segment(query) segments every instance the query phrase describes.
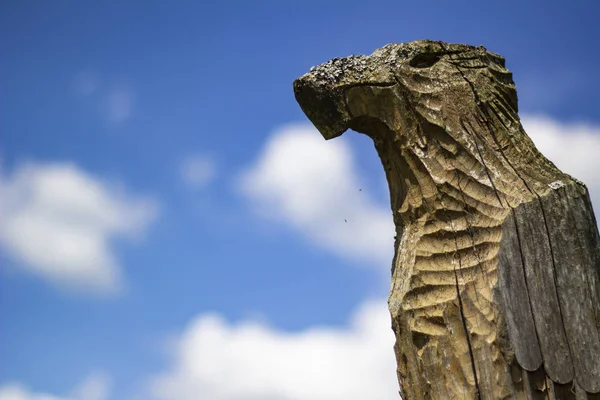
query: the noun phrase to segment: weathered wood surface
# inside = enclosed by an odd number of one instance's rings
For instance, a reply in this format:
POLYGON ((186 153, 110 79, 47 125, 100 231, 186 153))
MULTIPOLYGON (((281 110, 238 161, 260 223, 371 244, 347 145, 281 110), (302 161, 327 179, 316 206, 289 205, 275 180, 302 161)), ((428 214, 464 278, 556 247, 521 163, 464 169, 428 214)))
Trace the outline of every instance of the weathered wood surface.
POLYGON ((390 188, 391 205, 398 235, 392 269, 392 287, 388 302, 396 339, 395 350, 403 399, 600 399, 600 239, 586 186, 560 171, 538 151, 521 126, 518 115, 516 88, 502 57, 480 47, 429 41, 387 45, 369 56, 356 56, 333 60, 315 68, 294 82, 294 91, 301 108, 327 140, 351 129, 371 136, 382 162, 390 188))

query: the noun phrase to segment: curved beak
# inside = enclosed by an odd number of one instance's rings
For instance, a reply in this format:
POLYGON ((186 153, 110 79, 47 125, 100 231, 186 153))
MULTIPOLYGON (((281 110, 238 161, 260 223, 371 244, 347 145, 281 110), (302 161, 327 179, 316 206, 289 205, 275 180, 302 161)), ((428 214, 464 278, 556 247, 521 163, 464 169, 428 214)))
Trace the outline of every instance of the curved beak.
POLYGON ((304 113, 323 136, 327 140, 340 136, 348 129, 347 125, 351 118, 347 109, 344 99, 343 89, 341 88, 323 84, 309 73, 294 81, 294 93, 296 99, 304 113))
POLYGON ((370 59, 374 56, 352 56, 341 59, 335 59, 319 66, 312 68, 310 72, 295 80, 294 85, 295 98, 305 114, 326 140, 340 136, 347 130, 351 121, 354 116, 348 108, 346 96, 348 89, 360 86, 389 86, 397 83, 388 65, 370 59))

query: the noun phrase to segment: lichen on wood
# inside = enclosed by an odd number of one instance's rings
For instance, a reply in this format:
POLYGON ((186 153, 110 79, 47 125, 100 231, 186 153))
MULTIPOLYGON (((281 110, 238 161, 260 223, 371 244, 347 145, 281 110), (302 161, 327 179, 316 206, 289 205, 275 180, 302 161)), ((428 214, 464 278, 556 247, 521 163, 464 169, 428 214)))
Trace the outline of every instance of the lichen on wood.
POLYGON ((315 68, 294 82, 294 93, 303 111, 326 139, 332 139, 351 129, 370 136, 380 157, 389 185, 391 206, 397 233, 392 270, 392 286, 388 301, 396 340, 395 349, 401 393, 404 399, 600 399, 600 240, 586 185, 561 171, 538 151, 520 124, 515 85, 502 57, 482 47, 431 41, 386 45, 369 56, 356 56, 332 60, 315 68))

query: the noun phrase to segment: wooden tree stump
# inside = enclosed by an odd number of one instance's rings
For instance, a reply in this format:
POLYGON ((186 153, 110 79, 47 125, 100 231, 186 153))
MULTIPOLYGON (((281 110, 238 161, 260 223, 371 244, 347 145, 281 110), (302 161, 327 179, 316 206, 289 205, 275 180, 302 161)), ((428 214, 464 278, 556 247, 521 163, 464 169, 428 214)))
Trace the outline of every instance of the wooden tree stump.
POLYGON ((402 398, 407 399, 600 399, 600 239, 586 185, 561 171, 538 151, 519 122, 515 85, 502 57, 481 47, 430 41, 417 42, 387 45, 368 56, 355 56, 332 60, 315 68, 294 82, 295 96, 301 108, 326 139, 336 138, 349 128, 372 137, 389 182, 391 205, 397 233, 392 270, 392 286, 388 302, 396 338, 395 351, 402 398))

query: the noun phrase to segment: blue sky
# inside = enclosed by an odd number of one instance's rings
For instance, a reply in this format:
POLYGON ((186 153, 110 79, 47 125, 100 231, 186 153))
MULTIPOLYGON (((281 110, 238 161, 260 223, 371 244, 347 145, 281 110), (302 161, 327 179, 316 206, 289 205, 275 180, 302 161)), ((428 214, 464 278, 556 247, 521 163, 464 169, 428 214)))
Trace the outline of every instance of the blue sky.
POLYGON ((524 126, 544 153, 562 168, 588 183, 594 202, 600 206, 600 182, 595 150, 600 145, 599 80, 597 73, 600 6, 594 1, 461 2, 247 1, 202 2, 60 1, 3 1, 0 16, 0 84, 3 91, 0 126, 0 217, 0 360, 0 400, 40 400, 43 394, 54 400, 125 400, 148 399, 267 400, 396 398, 391 334, 385 307, 391 261, 393 232, 384 177, 371 144, 366 138, 352 133, 326 143, 308 123, 293 97, 292 82, 314 65, 350 54, 368 54, 387 43, 431 39, 482 45, 505 56, 516 81, 524 126))

